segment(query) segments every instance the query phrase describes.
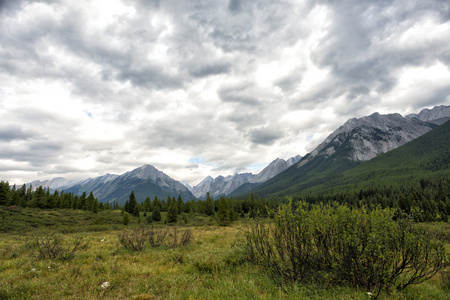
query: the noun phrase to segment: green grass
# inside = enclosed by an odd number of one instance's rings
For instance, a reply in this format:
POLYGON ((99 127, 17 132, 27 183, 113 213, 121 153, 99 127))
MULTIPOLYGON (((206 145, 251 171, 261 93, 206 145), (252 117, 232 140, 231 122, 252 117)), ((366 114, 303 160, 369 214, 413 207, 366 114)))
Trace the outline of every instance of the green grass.
MULTIPOLYGON (((101 212, 97 215, 87 212, 67 210, 53 211, 43 211, 26 209, 8 213, 7 219, 10 224, 21 224, 20 230, 10 230, 6 232, 0 232, 0 299, 185 299, 369 299, 365 291, 346 287, 321 288, 314 286, 297 285, 284 291, 275 285, 264 272, 247 263, 239 246, 239 242, 244 240, 249 221, 238 221, 227 227, 219 227, 208 217, 192 216, 186 225, 181 218, 177 226, 181 232, 189 227, 194 233, 193 239, 190 244, 172 249, 168 247, 152 248, 147 245, 142 252, 131 252, 123 248, 118 239, 118 234, 127 228, 138 228, 137 220, 132 216, 130 225, 125 226, 121 224, 122 219, 120 211, 101 212), (55 231, 62 232, 66 241, 81 239, 89 242, 89 249, 69 261, 38 259, 33 255, 32 241, 44 231, 55 231), (106 224, 96 225, 94 221, 104 217, 106 224), (110 285, 106 289, 100 286, 107 281, 110 285), (95 226, 102 226, 100 231, 91 230, 95 226), (42 220, 36 228, 37 219, 42 220)), ((439 275, 429 281, 407 289, 403 294, 382 295, 381 299, 445 299, 450 291, 450 283, 441 281, 445 276, 439 275)), ((161 222, 153 226, 167 226, 161 222)))

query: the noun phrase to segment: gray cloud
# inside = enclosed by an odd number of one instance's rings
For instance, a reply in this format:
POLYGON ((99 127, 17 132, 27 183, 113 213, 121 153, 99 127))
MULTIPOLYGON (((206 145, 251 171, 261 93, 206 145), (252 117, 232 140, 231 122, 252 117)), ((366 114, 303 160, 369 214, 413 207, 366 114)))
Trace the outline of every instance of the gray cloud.
POLYGON ((225 102, 228 102, 253 106, 257 106, 260 102, 259 99, 255 97, 254 88, 251 84, 239 84, 237 85, 227 86, 222 88, 218 90, 218 94, 221 100, 225 102))
POLYGON ((375 111, 409 113, 438 104, 450 104, 450 48, 447 38, 450 33, 450 3, 438 0, 424 1, 257 1, 237 0, 163 1, 125 0, 108 2, 107 8, 68 0, 52 1, 0 1, 0 119, 3 123, 0 129, 0 165, 10 167, 1 169, 0 176, 11 181, 32 180, 55 174, 77 178, 124 172, 145 163, 151 163, 177 179, 198 182, 207 175, 225 175, 258 163, 267 163, 277 157, 303 154, 350 117, 368 115, 375 111), (202 163, 192 164, 192 157, 202 157, 202 163))
POLYGON ((281 133, 276 130, 269 128, 261 128, 259 129, 255 129, 250 132, 250 139, 252 143, 256 144, 267 145, 271 145, 277 140, 281 138, 281 133))
POLYGON ((218 64, 212 64, 200 65, 189 70, 189 74, 194 77, 204 77, 212 75, 217 75, 225 73, 228 73, 230 69, 230 65, 220 63, 218 64))
MULTIPOLYGON (((428 65, 447 52, 444 39, 429 41, 435 45, 420 43, 406 47, 401 45, 399 40, 389 40, 396 37, 396 31, 406 32, 423 19, 427 17, 442 24, 449 21, 450 5, 439 1, 398 1, 394 3, 379 1, 357 1, 335 2, 323 1, 332 7, 330 31, 322 38, 321 47, 316 50, 312 56, 315 62, 323 67, 329 67, 337 78, 336 87, 342 94, 350 90, 354 91, 356 87, 364 85, 370 89, 382 93, 390 92, 397 85, 396 71, 403 67, 428 65), (385 8, 389 5, 389 9, 385 8)), ((417 39, 422 39, 422 37, 413 37, 417 39)), ((364 90, 363 94, 368 92, 364 90)))
POLYGON ((35 134, 34 132, 27 130, 25 130, 18 125, 7 125, 1 128, 0 129, 0 141, 3 142, 9 142, 15 140, 26 140, 32 138, 35 134))

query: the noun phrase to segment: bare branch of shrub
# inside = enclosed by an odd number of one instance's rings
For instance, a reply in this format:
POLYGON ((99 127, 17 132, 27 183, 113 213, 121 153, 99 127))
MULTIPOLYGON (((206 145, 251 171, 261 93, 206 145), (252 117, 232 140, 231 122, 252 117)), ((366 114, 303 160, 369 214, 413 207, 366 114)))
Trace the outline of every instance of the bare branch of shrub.
POLYGON ((181 245, 183 246, 186 245, 191 242, 193 235, 193 233, 191 229, 188 229, 184 231, 181 237, 180 244, 181 245))
POLYGON ((168 228, 164 228, 154 229, 153 225, 149 230, 148 235, 148 239, 151 247, 155 248, 163 245, 166 237, 168 234, 168 228))
POLYGON ((136 251, 138 252, 143 250, 144 248, 147 235, 147 230, 144 228, 140 228, 138 229, 134 229, 122 231, 122 232, 118 234, 119 240, 123 247, 131 251, 136 251))
POLYGON ((40 259, 50 259, 71 260, 81 252, 87 250, 89 242, 84 242, 80 240, 76 240, 71 242, 66 242, 62 235, 54 232, 49 234, 43 235, 38 235, 33 243, 34 249, 35 249, 34 256, 40 259))

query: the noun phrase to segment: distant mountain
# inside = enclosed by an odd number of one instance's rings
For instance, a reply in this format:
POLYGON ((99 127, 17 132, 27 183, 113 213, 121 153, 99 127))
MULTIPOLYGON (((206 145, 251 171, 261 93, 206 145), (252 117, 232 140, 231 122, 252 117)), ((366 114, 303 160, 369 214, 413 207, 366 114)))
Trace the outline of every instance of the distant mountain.
POLYGON ((214 179, 210 176, 207 177, 197 185, 191 189, 192 193, 198 198, 205 198, 208 191, 212 197, 219 197, 223 195, 227 196, 233 193, 237 189, 244 185, 245 187, 249 184, 253 187, 273 177, 286 169, 301 160, 301 155, 296 156, 291 158, 286 161, 282 159, 278 158, 273 161, 258 174, 246 173, 237 174, 226 176, 219 176, 214 179))
POLYGON ((144 201, 147 196, 152 199, 156 196, 164 199, 168 196, 175 197, 179 195, 186 200, 190 200, 194 198, 193 194, 181 183, 171 178, 151 165, 143 165, 141 167, 125 173, 121 175, 115 175, 107 174, 93 179, 89 179, 82 181, 64 191, 80 195, 84 192, 88 193, 92 191, 95 197, 101 202, 111 202, 115 201, 122 205, 128 198, 133 189, 138 202, 144 201))
POLYGON ((450 106, 446 106, 442 105, 440 106, 436 106, 432 109, 424 109, 418 114, 411 114, 406 116, 406 118, 416 118, 422 121, 429 122, 430 122, 434 124, 440 125, 444 123, 449 120, 450 120, 450 106))
POLYGON ((427 179, 444 176, 448 177, 450 174, 450 121, 447 122, 435 129, 412 141, 391 151, 380 155, 371 160, 362 163, 353 168, 346 170, 332 180, 320 185, 304 190, 304 192, 311 193, 341 192, 339 191, 347 192, 352 189, 355 190, 374 188, 377 184, 380 187, 387 187, 395 185, 410 186, 416 184, 422 179, 427 179))
POLYGON ((60 177, 55 178, 50 180, 46 180, 42 181, 36 180, 32 182, 26 184, 26 187, 32 186, 33 190, 40 186, 41 186, 46 189, 48 188, 51 190, 61 189, 62 188, 74 185, 77 182, 73 181, 70 181, 66 179, 61 177, 60 177))
POLYGON ((192 189, 191 185, 187 182, 184 180, 180 182, 182 184, 189 190, 191 191, 192 189))
POLYGON ((450 117, 449 107, 441 106, 428 110, 424 110, 417 115, 411 115, 405 118, 398 114, 381 115, 376 113, 366 117, 350 119, 325 139, 318 147, 308 154, 299 162, 266 182, 251 190, 251 192, 261 195, 283 196, 298 193, 313 186, 322 185, 336 178, 341 172, 354 167, 362 162, 367 161, 381 154, 397 148, 421 136, 437 127, 434 117, 439 119, 450 117), (426 117, 426 121, 419 120, 426 117))

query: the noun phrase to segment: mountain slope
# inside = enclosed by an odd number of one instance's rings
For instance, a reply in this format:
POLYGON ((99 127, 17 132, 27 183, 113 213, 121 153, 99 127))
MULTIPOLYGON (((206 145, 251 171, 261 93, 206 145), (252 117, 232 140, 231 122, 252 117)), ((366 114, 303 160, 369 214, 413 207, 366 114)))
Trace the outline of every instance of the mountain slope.
POLYGON ((151 165, 145 165, 121 175, 111 175, 109 174, 92 179, 85 180, 69 188, 64 191, 80 195, 84 192, 88 193, 92 191, 95 197, 101 202, 110 202, 115 201, 121 204, 127 200, 131 191, 133 190, 138 201, 142 201, 147 197, 153 199, 156 195, 160 198, 173 197, 180 195, 183 199, 187 199, 191 200, 194 196, 184 185, 168 176, 151 165))
POLYGON ((409 142, 430 131, 437 126, 431 122, 424 122, 415 117, 405 118, 398 114, 382 115, 375 113, 369 116, 358 119, 354 118, 349 120, 326 138, 317 148, 303 158, 300 162, 261 185, 250 191, 261 196, 275 196, 279 197, 301 192, 315 186, 322 185, 335 179, 344 171, 352 168, 364 161, 370 160, 376 156, 394 149, 409 142))
POLYGON ((351 189, 357 189, 370 188, 376 185, 383 186, 401 185, 406 186, 416 183, 421 179, 437 176, 450 176, 450 121, 448 121, 434 130, 398 148, 378 156, 370 161, 364 162, 353 168, 342 172, 339 176, 328 182, 302 191, 305 193, 322 193, 334 191, 347 191, 351 189))

